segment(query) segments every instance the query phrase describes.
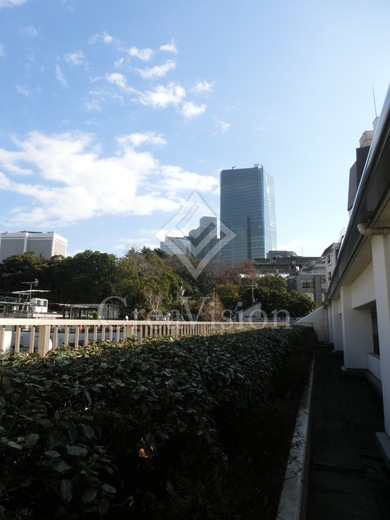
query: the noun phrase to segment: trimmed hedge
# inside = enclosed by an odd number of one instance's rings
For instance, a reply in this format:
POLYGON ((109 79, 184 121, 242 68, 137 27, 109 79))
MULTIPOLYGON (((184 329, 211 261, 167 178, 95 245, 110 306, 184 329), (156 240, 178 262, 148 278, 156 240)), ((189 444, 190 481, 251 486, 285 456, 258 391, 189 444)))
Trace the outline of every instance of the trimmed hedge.
POLYGON ((33 356, 19 356, 1 359, 0 400, 0 517, 7 519, 71 519, 87 518, 179 520, 184 518, 199 519, 272 518, 275 514, 299 398, 307 380, 314 342, 310 329, 295 327, 281 330, 265 329, 209 336, 96 345, 77 350, 66 348, 51 353, 43 359, 33 356))

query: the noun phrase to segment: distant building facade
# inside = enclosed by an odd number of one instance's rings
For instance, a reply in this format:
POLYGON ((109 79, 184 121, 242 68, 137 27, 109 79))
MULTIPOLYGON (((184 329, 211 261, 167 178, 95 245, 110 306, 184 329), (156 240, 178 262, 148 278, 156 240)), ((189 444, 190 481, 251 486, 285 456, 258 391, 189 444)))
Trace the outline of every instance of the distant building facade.
POLYGON ((192 246, 188 236, 180 237, 174 237, 166 236, 164 241, 160 241, 160 249, 169 255, 179 255, 192 256, 192 246))
POLYGON ((310 257, 298 256, 294 251, 271 251, 267 254, 267 258, 256 258, 254 262, 256 267, 256 272, 259 276, 270 275, 268 274, 286 276, 294 274, 304 269, 308 269, 317 264, 322 259, 319 257, 310 257))
POLYGON ((6 258, 13 255, 22 254, 28 252, 34 252, 37 256, 42 255, 49 260, 53 256, 59 255, 66 256, 67 248, 67 239, 53 232, 40 232, 23 231, 19 232, 11 233, 5 232, 0 234, 0 263, 6 258))
POLYGON ((322 254, 322 258, 324 259, 325 265, 325 270, 327 287, 329 287, 332 277, 335 268, 337 263, 337 257, 339 252, 340 246, 340 242, 333 243, 324 250, 322 254))
POLYGON ((295 251, 277 250, 271 250, 267 252, 266 258, 270 259, 281 258, 297 257, 297 253, 295 251))
POLYGON ((373 129, 365 131, 362 135, 359 141, 359 148, 356 149, 356 160, 350 169, 349 176, 349 185, 347 207, 348 212, 351 212, 353 205, 361 179, 368 155, 378 121, 378 116, 373 122, 373 129))
POLYGON ((288 290, 296 290, 299 294, 304 294, 314 301, 318 306, 322 305, 325 299, 327 291, 327 287, 325 269, 325 262, 323 258, 319 258, 316 262, 309 264, 289 275, 287 279, 288 290))
POLYGON ((216 217, 204 216, 200 218, 199 227, 191 230, 187 236, 177 237, 166 236, 164 241, 160 241, 160 249, 170 255, 184 255, 190 257, 194 257, 202 260, 208 253, 212 252, 213 248, 218 245, 218 228, 217 230, 218 220, 216 217))
POLYGON ((245 259, 265 258, 268 251, 276 249, 277 236, 275 202, 274 182, 273 177, 261 166, 255 164, 253 168, 222 170, 220 180, 221 195, 220 202, 220 218, 222 223, 236 235, 232 240, 221 249, 220 259, 230 261, 233 265, 245 259))
POLYGON ((327 289, 325 265, 325 260, 320 257, 309 257, 299 256, 293 251, 279 251, 270 251, 265 259, 255 259, 256 272, 258 276, 275 275, 279 275, 286 279, 287 285, 289 291, 294 290, 301 294, 305 294, 320 306, 324 301, 327 289))
POLYGON ((200 218, 199 227, 190 231, 189 238, 192 248, 192 255, 198 259, 202 259, 208 255, 218 243, 217 217, 204 216, 200 218))

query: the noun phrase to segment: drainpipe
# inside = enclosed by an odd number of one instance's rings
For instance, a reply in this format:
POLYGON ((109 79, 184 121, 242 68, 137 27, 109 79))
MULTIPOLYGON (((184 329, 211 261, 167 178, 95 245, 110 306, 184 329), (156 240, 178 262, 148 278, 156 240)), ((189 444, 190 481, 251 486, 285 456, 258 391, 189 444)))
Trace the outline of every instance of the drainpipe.
POLYGON ((366 223, 358 223, 357 226, 359 233, 364 236, 383 235, 389 235, 390 233, 390 227, 368 227, 366 223))

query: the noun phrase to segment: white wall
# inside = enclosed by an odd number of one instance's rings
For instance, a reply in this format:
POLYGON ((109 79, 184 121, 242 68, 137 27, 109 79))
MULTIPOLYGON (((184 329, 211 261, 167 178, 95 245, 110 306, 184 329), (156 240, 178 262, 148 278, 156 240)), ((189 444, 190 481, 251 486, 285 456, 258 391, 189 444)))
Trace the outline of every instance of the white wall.
POLYGON ((373 343, 372 324, 371 309, 354 309, 352 306, 352 291, 351 286, 343 285, 340 292, 341 296, 342 328, 343 336, 344 364, 346 368, 353 369, 368 369, 367 353, 373 352, 373 343))
POLYGON ((372 261, 361 273, 357 279, 351 284, 351 302, 353 309, 375 301, 375 296, 374 273, 372 261))
POLYGON ((372 253, 374 269, 374 278, 377 308, 378 331, 379 341, 382 388, 386 433, 390 437, 390 253, 389 240, 388 236, 379 235, 372 238, 372 253))

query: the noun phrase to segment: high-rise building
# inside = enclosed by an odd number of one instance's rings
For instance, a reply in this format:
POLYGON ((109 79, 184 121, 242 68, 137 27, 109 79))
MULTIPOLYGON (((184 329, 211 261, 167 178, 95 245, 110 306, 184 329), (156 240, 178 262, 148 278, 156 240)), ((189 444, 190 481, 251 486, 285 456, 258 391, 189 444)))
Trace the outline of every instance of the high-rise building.
POLYGON ((192 256, 192 246, 191 242, 187 236, 178 237, 166 236, 164 241, 160 241, 160 249, 169 255, 179 255, 192 256))
POLYGON ((212 254, 213 250, 217 247, 218 242, 217 229, 217 217, 204 216, 200 218, 199 227, 190 230, 188 236, 174 237, 167 235, 165 236, 165 240, 160 242, 160 249, 169 254, 170 255, 179 255, 192 256, 199 259, 205 258, 208 254, 212 254))
POLYGON ((192 246, 192 255, 198 259, 202 259, 211 252, 218 242, 217 229, 217 217, 204 216, 200 218, 199 227, 190 231, 189 236, 192 246))
POLYGON ((220 255, 221 260, 229 260, 233 264, 246 259, 266 258, 268 251, 277 249, 277 239, 274 182, 273 177, 264 170, 263 166, 256 165, 252 168, 221 170, 220 186, 221 190, 220 209, 220 218, 222 223, 233 232, 236 236, 222 248, 220 255))
POLYGON ((30 251, 35 253, 38 257, 41 253, 45 258, 49 259, 53 256, 59 255, 66 256, 67 246, 67 239, 53 232, 40 232, 23 231, 12 233, 5 232, 0 234, 0 263, 6 258, 13 255, 22 254, 30 251))

